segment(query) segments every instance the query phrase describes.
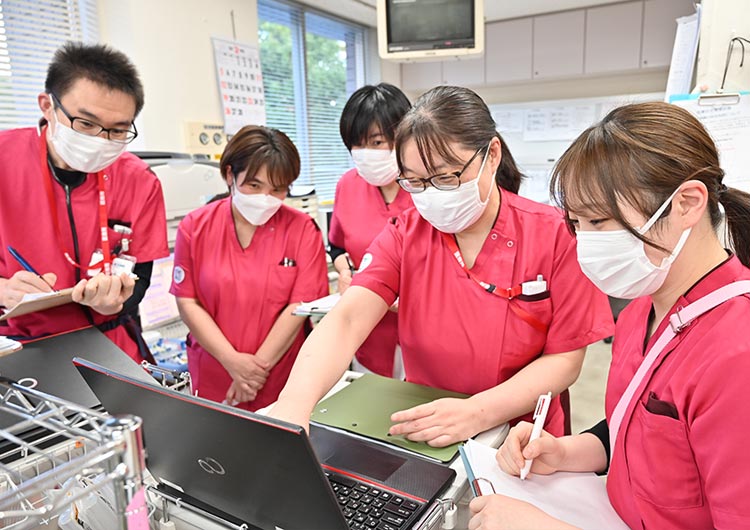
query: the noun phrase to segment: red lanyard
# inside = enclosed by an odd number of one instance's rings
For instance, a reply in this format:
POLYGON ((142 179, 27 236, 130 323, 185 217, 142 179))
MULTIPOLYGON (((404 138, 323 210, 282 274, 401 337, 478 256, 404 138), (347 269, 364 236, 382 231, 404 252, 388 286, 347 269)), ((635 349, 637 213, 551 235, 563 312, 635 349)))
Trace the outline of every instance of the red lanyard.
POLYGON ((452 235, 442 232, 443 238, 446 244, 461 268, 465 271, 467 275, 479 285, 487 292, 508 300, 510 309, 520 318, 537 330, 543 333, 547 333, 547 325, 528 312, 523 309, 513 302, 514 298, 522 294, 522 286, 518 285, 510 288, 499 288, 495 285, 480 280, 472 271, 467 268, 457 243, 452 235))
MULTIPOLYGON (((53 178, 48 161, 47 145, 45 135, 46 127, 40 131, 40 161, 43 174, 43 178, 58 244, 67 261, 77 268, 84 268, 76 262, 64 248, 62 235, 57 214, 57 210, 53 187, 53 178)), ((103 264, 105 274, 111 274, 112 260, 108 236, 108 223, 105 178, 102 170, 96 173, 98 183, 100 232, 102 247, 103 261, 99 263, 93 263, 88 266, 91 268, 96 268, 103 264)))

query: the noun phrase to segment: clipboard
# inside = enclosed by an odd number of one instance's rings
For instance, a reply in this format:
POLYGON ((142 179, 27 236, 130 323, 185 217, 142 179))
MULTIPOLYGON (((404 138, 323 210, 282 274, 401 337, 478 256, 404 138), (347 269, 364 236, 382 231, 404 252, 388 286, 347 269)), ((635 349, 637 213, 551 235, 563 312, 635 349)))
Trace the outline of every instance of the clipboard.
POLYGON ((411 441, 402 436, 389 436, 388 431, 392 424, 390 417, 392 413, 446 397, 465 399, 468 395, 416 384, 372 374, 365 374, 328 398, 318 403, 311 416, 311 421, 327 426, 339 429, 405 449, 444 463, 452 460, 458 452, 459 443, 444 447, 432 447, 425 443, 411 441))
POLYGON ((6 310, 4 314, 0 315, 0 322, 10 318, 16 317, 35 312, 43 311, 52 308, 67 304, 72 302, 72 297, 73 287, 71 287, 54 292, 34 294, 32 295, 26 294, 22 300, 12 308, 6 310))
POLYGON ((340 300, 341 296, 338 292, 319 299, 308 302, 304 302, 298 305, 295 309, 292 314, 296 316, 322 316, 327 314, 336 304, 340 300))

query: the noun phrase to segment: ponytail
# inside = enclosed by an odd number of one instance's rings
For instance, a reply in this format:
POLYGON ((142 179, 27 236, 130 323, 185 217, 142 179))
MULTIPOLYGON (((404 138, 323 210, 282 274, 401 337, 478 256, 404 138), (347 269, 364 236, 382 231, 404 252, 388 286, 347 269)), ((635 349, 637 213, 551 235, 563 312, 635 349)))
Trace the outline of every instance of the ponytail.
POLYGON ((725 213, 727 227, 728 241, 731 247, 743 265, 750 268, 750 194, 735 188, 722 188, 719 193, 719 202, 723 206, 725 213))
POLYGON ((495 178, 497 185, 504 189, 513 193, 517 194, 519 190, 521 182, 524 176, 519 170, 511 153, 505 142, 499 133, 496 133, 501 145, 501 162, 498 167, 495 178))

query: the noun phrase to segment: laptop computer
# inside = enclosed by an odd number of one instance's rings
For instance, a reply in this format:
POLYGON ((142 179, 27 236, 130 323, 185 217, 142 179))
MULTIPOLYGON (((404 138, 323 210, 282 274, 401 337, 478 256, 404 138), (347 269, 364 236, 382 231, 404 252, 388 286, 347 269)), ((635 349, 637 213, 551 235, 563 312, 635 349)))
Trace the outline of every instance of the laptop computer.
POLYGON ((382 530, 422 530, 428 527, 422 522, 435 508, 435 500, 453 481, 455 473, 452 469, 416 456, 379 447, 345 434, 313 426, 310 436, 299 426, 176 392, 137 380, 87 361, 75 359, 75 365, 108 412, 135 414, 143 419, 148 468, 163 490, 235 524, 263 530, 339 530, 372 528, 382 530))
MULTIPOLYGON (((76 356, 94 361, 119 372, 144 381, 154 380, 142 368, 100 331, 93 327, 25 343, 22 349, 0 358, 0 375, 22 383, 43 392, 89 408, 95 408, 100 404, 97 396, 91 391, 74 366, 71 360, 76 356)), ((20 418, 0 410, 0 430, 18 422, 20 418)))

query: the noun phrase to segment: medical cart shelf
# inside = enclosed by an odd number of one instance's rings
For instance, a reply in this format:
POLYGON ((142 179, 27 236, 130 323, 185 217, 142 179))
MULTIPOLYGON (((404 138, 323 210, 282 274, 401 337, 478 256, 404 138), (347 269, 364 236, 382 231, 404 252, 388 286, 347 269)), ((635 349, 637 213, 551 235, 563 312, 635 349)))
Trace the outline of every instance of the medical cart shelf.
POLYGON ((18 422, 5 429, 0 429, 0 443, 4 444, 0 458, 0 528, 19 530, 35 528, 57 528, 57 519, 73 502, 112 486, 114 498, 113 507, 118 529, 132 528, 135 520, 141 521, 147 508, 143 502, 144 454, 140 419, 132 416, 113 417, 40 392, 9 380, 1 380, 0 385, 0 411, 18 418, 18 422), (33 440, 23 436, 32 428, 42 428, 44 433, 33 440), (77 489, 73 493, 72 482, 77 489))

